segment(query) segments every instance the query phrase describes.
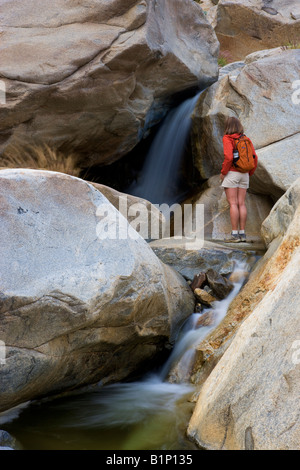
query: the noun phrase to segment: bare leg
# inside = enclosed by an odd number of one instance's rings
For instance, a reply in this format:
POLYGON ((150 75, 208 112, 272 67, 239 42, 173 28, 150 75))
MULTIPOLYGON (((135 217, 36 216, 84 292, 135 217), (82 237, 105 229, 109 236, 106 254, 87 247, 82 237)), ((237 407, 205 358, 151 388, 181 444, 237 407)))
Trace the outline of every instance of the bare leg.
POLYGON ((226 197, 230 207, 230 215, 232 230, 237 231, 239 226, 239 220, 240 216, 239 214, 238 193, 238 189, 240 188, 225 188, 225 191, 226 197))
POLYGON ((237 196, 238 200, 239 216, 239 220, 240 230, 245 230, 246 223, 247 217, 247 209, 245 203, 245 201, 247 189, 242 188, 238 188, 238 194, 237 196))

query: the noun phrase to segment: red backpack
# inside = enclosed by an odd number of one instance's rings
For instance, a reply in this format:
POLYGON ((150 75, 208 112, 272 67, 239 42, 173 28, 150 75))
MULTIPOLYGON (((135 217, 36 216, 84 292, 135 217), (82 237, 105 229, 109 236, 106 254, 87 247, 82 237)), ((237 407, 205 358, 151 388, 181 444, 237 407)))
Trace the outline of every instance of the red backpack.
POLYGON ((245 135, 241 134, 239 138, 235 140, 235 147, 233 155, 234 156, 233 161, 234 166, 236 167, 238 171, 242 173, 246 173, 252 170, 255 166, 254 156, 250 139, 245 135))

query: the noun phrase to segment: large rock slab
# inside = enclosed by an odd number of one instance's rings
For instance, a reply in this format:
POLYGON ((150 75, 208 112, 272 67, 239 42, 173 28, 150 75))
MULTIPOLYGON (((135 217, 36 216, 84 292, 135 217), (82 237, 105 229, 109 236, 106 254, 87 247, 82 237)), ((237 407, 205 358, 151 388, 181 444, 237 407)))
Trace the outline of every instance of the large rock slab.
POLYGON ((85 167, 95 164, 112 162, 129 152, 149 131, 152 126, 160 121, 171 105, 173 95, 191 88, 207 85, 216 80, 218 75, 217 58, 219 45, 214 32, 198 4, 191 0, 123 0, 103 1, 87 0, 80 2, 57 0, 44 5, 42 9, 37 1, 28 0, 20 1, 8 0, 1 5, 1 19, 0 74, 6 88, 6 104, 2 103, 0 109, 0 149, 13 154, 15 146, 45 144, 65 152, 76 153, 78 165, 85 167))
POLYGON ((192 138, 195 163, 201 177, 206 179, 220 172, 223 160, 222 137, 227 116, 237 116, 243 124, 245 132, 252 140, 258 155, 259 165, 250 182, 250 188, 262 194, 270 194, 276 201, 300 175, 300 170, 297 164, 299 153, 300 117, 300 107, 294 95, 296 91, 293 86, 299 78, 300 62, 300 50, 277 50, 269 53, 255 55, 242 67, 237 68, 227 74, 201 94, 193 115, 193 125, 192 138))
POLYGON ((300 211, 299 198, 300 179, 297 180, 275 206, 263 225, 263 232, 269 249, 252 274, 248 282, 232 303, 227 314, 227 348, 219 361, 202 385, 195 410, 189 425, 188 434, 199 446, 209 449, 268 450, 299 450, 300 428, 298 409, 299 394, 298 387, 300 378, 299 359, 299 296, 296 287, 300 281, 300 246, 299 231, 300 211), (238 313, 243 322, 239 328, 232 326, 234 311, 238 313))
POLYGON ((0 175, 1 224, 0 229, 1 244, 0 261, 0 339, 5 362, 0 366, 0 411, 25 401, 100 381, 104 383, 122 380, 134 373, 144 364, 158 358, 172 344, 183 321, 193 312, 195 299, 190 288, 181 276, 158 259, 142 237, 133 230, 127 221, 99 191, 83 180, 59 173, 35 170, 1 170, 0 175))
POLYGON ((231 57, 235 60, 243 59, 246 55, 254 51, 280 46, 285 46, 289 44, 298 44, 300 35, 300 8, 298 0, 219 0, 217 8, 211 7, 215 10, 211 20, 214 25, 221 46, 221 50, 230 52, 231 57))
POLYGON ((237 264, 248 264, 252 268, 256 261, 256 250, 261 251, 263 247, 255 244, 247 245, 245 243, 243 248, 239 247, 236 243, 231 245, 227 243, 223 244, 204 240, 202 248, 189 248, 189 243, 184 239, 178 239, 171 237, 151 241, 149 245, 158 257, 164 264, 168 265, 174 269, 185 278, 191 282, 197 274, 212 268, 222 275, 227 276, 232 274, 237 264))

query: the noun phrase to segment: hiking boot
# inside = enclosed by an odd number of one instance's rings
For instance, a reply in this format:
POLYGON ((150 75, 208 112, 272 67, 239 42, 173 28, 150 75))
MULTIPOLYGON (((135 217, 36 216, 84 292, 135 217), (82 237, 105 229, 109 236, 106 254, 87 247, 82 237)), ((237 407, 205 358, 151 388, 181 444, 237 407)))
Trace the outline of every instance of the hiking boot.
POLYGON ((231 233, 230 237, 224 240, 227 242, 235 243, 239 243, 241 241, 240 236, 239 234, 233 234, 231 233))
POLYGON ((247 241, 246 238, 246 234, 245 233, 243 234, 239 234, 240 240, 242 242, 246 242, 247 241))

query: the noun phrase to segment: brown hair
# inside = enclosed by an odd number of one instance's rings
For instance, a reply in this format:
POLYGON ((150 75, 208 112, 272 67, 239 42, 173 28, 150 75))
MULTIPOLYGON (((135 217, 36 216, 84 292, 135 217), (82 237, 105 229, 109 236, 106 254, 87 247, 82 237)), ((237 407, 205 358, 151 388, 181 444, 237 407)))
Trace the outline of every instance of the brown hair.
POLYGON ((242 125, 238 118, 232 117, 228 117, 226 121, 224 135, 239 133, 237 134, 243 134, 244 132, 243 126, 242 125))

